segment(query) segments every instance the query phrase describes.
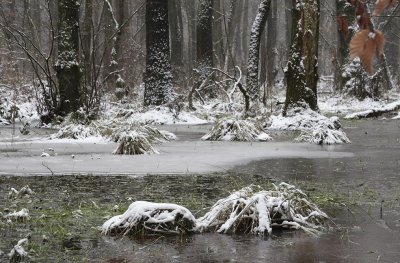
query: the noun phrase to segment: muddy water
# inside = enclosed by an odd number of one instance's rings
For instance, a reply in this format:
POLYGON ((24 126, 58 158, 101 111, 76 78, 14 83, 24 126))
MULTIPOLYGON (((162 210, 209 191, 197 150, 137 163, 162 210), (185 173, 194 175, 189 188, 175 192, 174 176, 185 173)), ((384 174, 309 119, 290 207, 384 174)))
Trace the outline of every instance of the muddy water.
MULTIPOLYGON (((100 177, 79 177, 75 176, 53 177, 0 177, 0 211, 12 211, 27 207, 32 218, 26 222, 15 222, 11 224, 0 224, 0 251, 8 253, 17 239, 29 236, 30 261, 35 262, 378 262, 400 262, 400 122, 375 120, 346 123, 346 130, 353 144, 340 146, 322 146, 329 150, 355 153, 355 157, 339 159, 278 159, 253 162, 222 174, 188 176, 100 177), (331 228, 318 239, 299 232, 276 232, 270 237, 261 238, 253 236, 206 234, 184 237, 152 237, 140 240, 125 238, 118 239, 101 236, 94 227, 102 224, 107 217, 123 212, 132 201, 139 200, 172 202, 184 205, 193 211, 200 213, 218 199, 227 195, 229 191, 251 183, 266 185, 267 183, 285 181, 298 185, 322 205, 332 218, 331 228), (19 188, 27 184, 37 193, 32 198, 14 201, 7 198, 9 187, 19 188)), ((7 255, 2 255, 0 262, 7 262, 7 255)))

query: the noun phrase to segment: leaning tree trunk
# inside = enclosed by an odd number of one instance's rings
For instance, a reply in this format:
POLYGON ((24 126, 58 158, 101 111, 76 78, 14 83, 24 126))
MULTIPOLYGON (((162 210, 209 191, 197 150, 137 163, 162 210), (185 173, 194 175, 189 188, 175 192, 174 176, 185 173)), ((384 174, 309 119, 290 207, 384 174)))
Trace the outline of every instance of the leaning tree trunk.
POLYGON ((292 15, 292 44, 290 50, 289 59, 285 73, 287 82, 287 86, 286 99, 283 114, 285 116, 289 108, 299 106, 307 106, 314 110, 318 110, 317 99, 318 64, 318 50, 319 28, 319 22, 320 0, 292 0, 293 4, 292 15))
POLYGON ((263 0, 260 4, 258 9, 258 13, 253 23, 251 31, 248 62, 248 68, 246 82, 247 80, 247 88, 248 94, 250 98, 250 103, 249 108, 245 108, 246 114, 254 114, 258 110, 260 105, 259 98, 260 89, 259 84, 259 63, 261 39, 263 32, 265 28, 268 15, 271 4, 271 0, 263 0))
POLYGON ((56 67, 58 83, 59 83, 60 103, 57 113, 62 116, 78 110, 82 106, 80 87, 81 89, 81 75, 79 59, 79 10, 80 4, 75 0, 59 0, 58 5, 59 18, 58 27, 58 53, 56 67))
POLYGON ((154 105, 161 105, 166 103, 171 100, 173 90, 170 57, 169 31, 168 10, 168 1, 164 0, 146 0, 146 68, 144 77, 145 87, 144 102, 145 106, 154 105))

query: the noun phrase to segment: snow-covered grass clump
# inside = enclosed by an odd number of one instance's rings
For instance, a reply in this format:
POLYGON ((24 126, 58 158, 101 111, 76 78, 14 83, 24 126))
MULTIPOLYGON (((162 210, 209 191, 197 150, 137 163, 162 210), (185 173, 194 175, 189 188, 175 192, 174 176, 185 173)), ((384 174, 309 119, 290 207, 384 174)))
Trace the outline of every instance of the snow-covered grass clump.
POLYGON ((17 213, 17 211, 4 215, 4 218, 7 220, 24 221, 25 221, 30 219, 29 212, 26 208, 24 208, 19 211, 17 213))
POLYGON ((63 127, 56 133, 52 135, 51 134, 51 139, 73 139, 77 140, 84 139, 91 137, 101 137, 101 133, 99 128, 95 125, 91 125, 75 124, 72 123, 67 125, 63 127))
POLYGON ((149 154, 159 153, 153 146, 154 144, 163 143, 171 140, 175 140, 176 136, 169 132, 165 131, 161 131, 156 128, 147 125, 143 126, 138 125, 134 126, 129 125, 127 126, 123 126, 115 130, 112 135, 112 139, 116 142, 118 142, 118 146, 113 153, 116 154, 132 155, 149 154))
POLYGON ((14 188, 11 188, 9 194, 9 198, 13 198, 12 199, 16 198, 20 198, 25 196, 29 196, 28 197, 34 194, 34 193, 28 185, 27 185, 23 187, 22 187, 19 191, 14 188))
POLYGON ((196 223, 195 218, 189 210, 181 206, 173 204, 153 203, 141 201, 138 201, 131 204, 125 213, 114 217, 105 222, 101 228, 101 231, 105 234, 122 234, 124 235, 129 234, 135 236, 149 234, 179 234, 193 232, 196 223))
POLYGON ((226 198, 220 200, 212 207, 210 212, 198 219, 197 224, 199 232, 206 231, 215 230, 220 233, 250 233, 263 235, 272 233, 272 227, 280 227, 292 229, 301 229, 309 233, 317 234, 321 228, 327 215, 323 212, 314 204, 308 200, 306 195, 302 191, 291 185, 285 183, 281 183, 272 190, 264 190, 256 191, 254 186, 246 187, 233 193, 226 198))
POLYGON ((161 125, 184 124, 189 124, 193 125, 198 124, 203 124, 207 123, 207 121, 198 117, 190 112, 182 110, 176 110, 169 107, 161 106, 153 108, 136 110, 134 109, 121 109, 117 112, 116 117, 128 122, 133 122, 142 124, 161 125))
POLYGON ((319 234, 328 216, 313 203, 307 199, 307 195, 292 185, 282 183, 278 186, 274 185, 272 190, 263 190, 253 186, 246 187, 216 202, 209 212, 197 220, 189 210, 184 207, 173 204, 161 204, 137 201, 131 204, 129 208, 124 214, 113 217, 104 223, 100 230, 105 234, 130 234, 135 236, 154 233, 163 234, 200 233, 210 231, 227 234, 234 233, 271 234, 274 227, 293 229, 300 229, 311 234, 319 234))
POLYGON ((273 139, 262 129, 261 125, 256 125, 258 124, 251 120, 243 120, 231 118, 223 118, 216 123, 213 127, 210 132, 202 137, 202 140, 217 141, 269 141, 273 139))
POLYGON ((21 261, 28 256, 28 254, 23 247, 24 244, 25 246, 28 242, 28 239, 26 238, 19 240, 15 246, 13 248, 8 255, 9 256, 10 262, 19 262, 21 261))
POLYGON ((269 130, 290 131, 298 131, 302 134, 294 140, 300 142, 306 142, 318 144, 334 144, 351 143, 345 132, 341 129, 341 124, 338 117, 333 117, 329 118, 318 113, 310 109, 306 109, 301 107, 297 107, 289 110, 286 117, 282 115, 276 116, 272 116, 267 124, 269 130))

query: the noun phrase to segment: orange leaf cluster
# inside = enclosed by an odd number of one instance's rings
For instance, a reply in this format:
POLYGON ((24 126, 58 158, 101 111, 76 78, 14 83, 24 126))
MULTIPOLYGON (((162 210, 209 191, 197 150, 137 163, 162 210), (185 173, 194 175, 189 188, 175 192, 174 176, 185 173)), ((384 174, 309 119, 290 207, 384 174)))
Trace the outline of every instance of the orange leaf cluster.
POLYGON ((338 29, 343 35, 345 39, 348 39, 349 35, 349 25, 346 16, 337 16, 338 29))
POLYGON ((375 6, 375 8, 373 12, 372 16, 379 16, 383 11, 384 10, 391 7, 396 5, 398 2, 398 0, 377 0, 375 6))
POLYGON ((355 34, 350 43, 350 57, 352 61, 355 57, 359 57, 361 61, 363 67, 365 68, 369 75, 373 75, 373 61, 375 53, 379 58, 383 54, 383 50, 385 42, 385 39, 381 31, 376 30, 373 34, 367 29, 365 29, 355 34))

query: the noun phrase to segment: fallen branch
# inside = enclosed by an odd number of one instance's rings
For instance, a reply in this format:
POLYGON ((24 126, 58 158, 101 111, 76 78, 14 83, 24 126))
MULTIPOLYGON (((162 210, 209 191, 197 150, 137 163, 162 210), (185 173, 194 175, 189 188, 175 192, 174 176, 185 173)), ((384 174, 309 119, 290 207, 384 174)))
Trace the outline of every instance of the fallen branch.
POLYGON ((400 100, 389 104, 381 108, 377 108, 359 112, 354 113, 346 115, 344 118, 347 119, 354 119, 375 118, 387 113, 395 111, 400 110, 400 100))

